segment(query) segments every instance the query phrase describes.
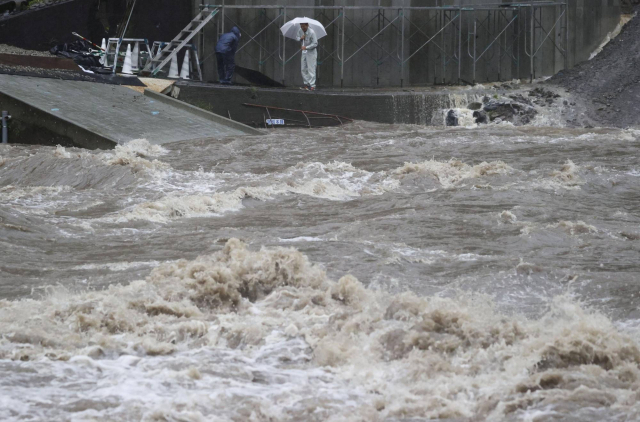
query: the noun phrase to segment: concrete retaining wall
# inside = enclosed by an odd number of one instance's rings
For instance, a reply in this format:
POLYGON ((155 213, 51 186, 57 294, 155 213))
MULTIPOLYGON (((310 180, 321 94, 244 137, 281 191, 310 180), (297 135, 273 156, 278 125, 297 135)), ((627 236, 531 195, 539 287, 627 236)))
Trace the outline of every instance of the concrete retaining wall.
POLYGON ((11 118, 9 125, 9 142, 14 143, 74 146, 83 147, 89 149, 113 149, 117 141, 95 133, 69 120, 59 116, 55 116, 48 110, 33 105, 5 92, 0 91, 0 110, 10 110, 11 118))
POLYGON ((254 128, 230 119, 218 114, 213 113, 204 109, 182 101, 177 100, 169 96, 159 93, 149 89, 144 89, 144 95, 162 103, 182 110, 189 113, 196 115, 212 122, 215 124, 231 128, 247 135, 261 135, 263 132, 254 128))
MULTIPOLYGON (((531 39, 522 32, 530 32, 531 8, 523 7, 516 11, 468 11, 461 13, 462 45, 458 46, 457 23, 436 36, 432 44, 419 48, 454 15, 444 15, 438 10, 405 10, 405 39, 401 37, 399 10, 403 7, 467 6, 471 7, 498 6, 494 0, 226 0, 224 5, 280 5, 278 9, 225 9, 224 26, 221 16, 208 26, 200 42, 204 64, 205 81, 217 81, 215 58, 212 54, 218 35, 237 23, 243 30, 242 46, 254 37, 237 55, 238 65, 263 72, 268 76, 289 86, 301 85, 299 47, 294 40, 286 40, 284 48, 287 62, 282 70, 282 41, 277 28, 282 24, 285 5, 287 20, 302 15, 315 18, 329 26, 329 35, 321 40, 318 70, 318 85, 323 86, 369 87, 430 85, 436 83, 458 83, 458 50, 461 54, 461 79, 473 82, 473 23, 476 18, 481 23, 475 40, 479 55, 516 13, 518 18, 489 49, 476 65, 475 80, 479 82, 529 78, 531 74, 530 59, 527 55, 531 39), (339 57, 342 53, 339 30, 340 14, 339 10, 317 10, 291 7, 295 6, 359 6, 392 7, 381 16, 377 10, 347 10, 346 15, 344 56, 347 61, 342 72, 339 57), (372 43, 365 34, 374 35, 388 26, 372 43), (405 58, 415 53, 414 57, 400 65, 403 48, 405 58)), ((534 62, 534 77, 551 76, 564 68, 565 60, 562 51, 568 33, 568 52, 567 63, 569 67, 588 58, 591 53, 618 23, 620 18, 620 0, 568 0, 569 31, 563 28, 563 19, 553 28, 562 12, 561 6, 539 7, 534 38, 538 44, 544 39, 534 62)), ((211 3, 204 0, 194 0, 194 12, 200 3, 211 3)))
POLYGON ((400 91, 382 92, 370 91, 362 92, 322 91, 312 92, 276 89, 260 89, 235 86, 222 86, 189 82, 178 82, 175 86, 179 88, 179 99, 206 110, 252 126, 263 127, 266 118, 282 118, 307 124, 302 114, 275 112, 270 116, 262 109, 247 107, 242 104, 247 103, 339 115, 351 119, 393 124, 398 123, 430 125, 435 114, 461 103, 465 104, 476 99, 482 93, 473 91, 455 95, 440 91, 400 91))
POLYGON ((48 50, 55 44, 74 41, 78 39, 71 34, 75 31, 88 37, 96 36, 95 26, 96 22, 95 16, 97 9, 97 2, 90 0, 71 0, 66 2, 38 9, 29 10, 13 15, 0 16, 0 44, 7 44, 31 50, 48 50))

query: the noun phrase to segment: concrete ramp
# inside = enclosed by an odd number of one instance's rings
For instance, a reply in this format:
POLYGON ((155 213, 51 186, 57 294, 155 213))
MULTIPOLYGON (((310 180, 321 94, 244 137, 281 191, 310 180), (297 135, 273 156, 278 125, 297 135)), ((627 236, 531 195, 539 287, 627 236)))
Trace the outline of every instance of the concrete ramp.
MULTIPOLYGON (((28 128, 38 128, 52 134, 52 142, 60 143, 58 137, 68 139, 67 143, 86 148, 112 148, 117 144, 145 137, 152 145, 180 141, 207 138, 219 138, 230 136, 262 134, 258 130, 148 90, 143 94, 125 87, 86 82, 39 78, 0 74, 0 109, 9 111, 13 118, 9 127, 28 128)), ((28 139, 21 139, 21 131, 11 130, 9 142, 28 142, 28 139)))

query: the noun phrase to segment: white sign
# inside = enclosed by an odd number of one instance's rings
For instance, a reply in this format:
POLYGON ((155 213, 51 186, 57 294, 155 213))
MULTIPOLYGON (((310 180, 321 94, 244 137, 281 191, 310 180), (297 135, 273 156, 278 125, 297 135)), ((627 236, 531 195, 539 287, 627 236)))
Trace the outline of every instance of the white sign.
POLYGON ((284 125, 285 123, 284 119, 267 119, 266 122, 267 125, 284 125))

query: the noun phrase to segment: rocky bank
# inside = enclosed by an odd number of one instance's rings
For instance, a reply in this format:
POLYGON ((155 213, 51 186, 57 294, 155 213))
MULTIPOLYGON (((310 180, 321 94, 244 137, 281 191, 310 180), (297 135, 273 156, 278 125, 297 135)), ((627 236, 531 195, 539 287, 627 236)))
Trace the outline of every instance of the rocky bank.
POLYGON ((640 6, 634 6, 636 16, 625 25, 619 35, 608 43, 599 54, 591 60, 578 64, 573 68, 559 73, 545 82, 547 88, 563 90, 583 105, 585 116, 575 123, 582 125, 591 124, 595 126, 622 127, 621 128, 640 126, 640 19, 637 15, 640 10, 640 6))

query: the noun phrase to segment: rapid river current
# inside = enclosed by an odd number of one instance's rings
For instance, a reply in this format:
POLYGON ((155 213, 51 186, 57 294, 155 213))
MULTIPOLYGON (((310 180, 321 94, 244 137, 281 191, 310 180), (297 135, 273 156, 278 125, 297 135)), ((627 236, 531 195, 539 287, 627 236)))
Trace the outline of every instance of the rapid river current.
POLYGON ((110 152, 21 145, 0 145, 0 421, 425 421, 640 421, 640 130, 491 126, 479 128, 440 128, 355 122, 337 129, 276 131, 264 136, 156 145, 140 139, 110 152))

